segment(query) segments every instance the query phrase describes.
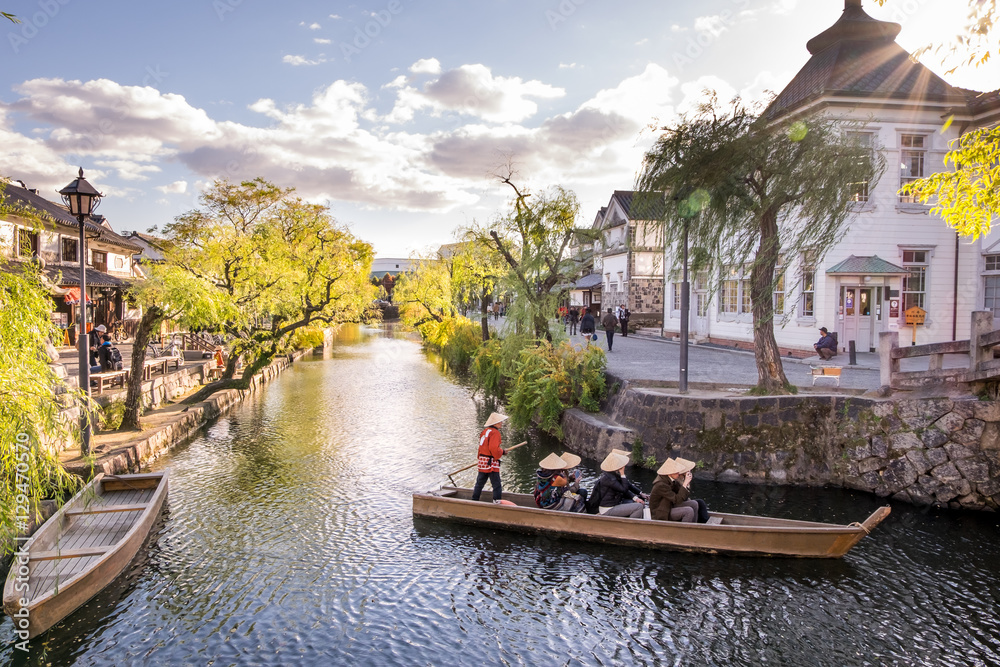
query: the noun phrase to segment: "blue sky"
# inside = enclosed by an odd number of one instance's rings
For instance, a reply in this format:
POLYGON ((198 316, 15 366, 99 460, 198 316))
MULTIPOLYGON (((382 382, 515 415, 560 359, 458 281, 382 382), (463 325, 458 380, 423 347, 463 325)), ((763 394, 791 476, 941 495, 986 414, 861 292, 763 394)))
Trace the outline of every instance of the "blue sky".
MULTIPOLYGON (((581 201, 581 223, 589 223, 615 189, 631 189, 654 119, 666 123, 697 100, 705 88, 751 97, 782 88, 809 57, 804 43, 839 18, 844 0, 727 0, 679 1, 535 0, 320 2, 265 3, 258 0, 177 0, 165 5, 109 0, 88 3, 78 0, 0 1, 0 9, 22 17, 22 26, 0 24, 0 173, 51 195, 73 178, 78 165, 107 196, 100 210, 118 230, 146 230, 196 206, 199 192, 215 178, 243 179, 263 176, 314 201, 328 202, 336 217, 385 256, 404 256, 449 242, 455 229, 474 220, 486 222, 503 210, 508 196, 489 175, 511 155, 524 185, 535 190, 558 184, 574 189, 581 201)), ((899 42, 909 50, 959 33, 968 0, 892 0, 883 8, 866 1, 869 14, 904 25, 899 42)), ((992 66, 948 76, 951 83, 985 91, 1000 86, 1000 68, 992 66)), ((945 69, 929 56, 925 62, 939 73, 945 69)))

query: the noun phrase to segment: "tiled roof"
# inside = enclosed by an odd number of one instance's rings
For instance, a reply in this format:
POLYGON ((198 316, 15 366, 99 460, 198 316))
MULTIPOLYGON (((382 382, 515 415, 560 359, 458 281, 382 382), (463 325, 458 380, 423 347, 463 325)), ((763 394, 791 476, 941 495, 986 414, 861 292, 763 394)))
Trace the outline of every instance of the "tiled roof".
MULTIPOLYGON (((79 229, 79 224, 77 220, 64 206, 48 200, 36 193, 21 187, 8 183, 0 194, 2 198, 15 207, 26 207, 45 213, 58 224, 79 229)), ((117 246, 134 252, 138 252, 142 249, 134 243, 129 241, 103 225, 95 221, 94 217, 85 220, 85 228, 91 236, 95 236, 102 242, 117 246)), ((97 220, 103 220, 103 216, 96 216, 97 220)))
POLYGON ((591 274, 586 276, 585 276, 576 281, 575 286, 578 289, 590 289, 603 283, 603 280, 601 274, 591 274))
POLYGON ((665 214, 665 207, 662 197, 657 195, 648 195, 631 191, 621 191, 615 190, 612 198, 618 201, 620 206, 630 220, 662 220, 665 214))
MULTIPOLYGON (((46 267, 43 271, 49 279, 60 286, 71 285, 79 285, 79 267, 64 265, 46 267)), ((86 276, 88 287, 124 287, 132 284, 133 280, 119 277, 87 267, 86 276)))
POLYGON ((834 266, 826 270, 827 275, 891 275, 908 274, 907 269, 884 260, 875 255, 871 256, 856 256, 852 255, 834 266))
POLYGON ((909 53, 893 41, 899 30, 898 24, 878 21, 867 15, 859 5, 849 2, 841 18, 829 29, 811 40, 807 45, 812 57, 765 111, 769 118, 776 118, 807 104, 818 97, 850 96, 946 103, 964 107, 968 102, 968 92, 949 84, 924 66, 911 60, 909 53))

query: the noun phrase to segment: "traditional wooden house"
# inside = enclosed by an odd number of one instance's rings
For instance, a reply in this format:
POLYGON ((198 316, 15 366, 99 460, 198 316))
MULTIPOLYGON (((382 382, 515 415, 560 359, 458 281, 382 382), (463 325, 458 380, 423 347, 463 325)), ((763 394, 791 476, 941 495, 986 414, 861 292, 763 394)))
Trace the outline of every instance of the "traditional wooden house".
MULTIPOLYGON (((843 238, 821 258, 814 253, 783 257, 782 275, 774 295, 776 338, 784 353, 809 356, 821 325, 837 333, 843 350, 853 340, 860 351, 876 350, 879 332, 898 330, 902 340, 911 341, 914 332, 905 320, 905 311, 917 305, 927 313, 915 336, 920 343, 968 338, 971 310, 989 309, 1000 318, 1000 232, 974 242, 960 238, 925 206, 897 193, 904 183, 946 169, 943 160, 951 142, 970 130, 1000 123, 1000 91, 981 93, 953 86, 911 57, 895 40, 902 26, 872 18, 862 9, 861 0, 846 0, 845 10, 833 26, 806 43, 810 58, 765 112, 773 119, 793 119, 817 112, 866 122, 865 138, 887 158, 888 169, 878 183, 860 183, 854 213, 843 238)), ((749 273, 738 266, 724 270, 717 290, 709 293, 707 276, 692 279, 690 332, 696 338, 751 348, 753 339, 749 292, 749 273)), ((680 330, 679 283, 669 284, 664 315, 664 335, 675 335, 680 330)))
MULTIPOLYGON (((78 308, 80 300, 79 223, 64 206, 45 199, 37 191, 8 183, 0 193, 4 205, 0 217, 0 239, 7 264, 41 260, 47 281, 60 289, 54 290, 53 319, 67 331, 67 343, 75 343, 78 308)), ((84 221, 87 244, 86 270, 88 323, 91 327, 103 324, 108 327, 120 321, 126 321, 127 306, 124 293, 128 283, 143 276, 132 257, 142 249, 137 245, 117 234, 103 216, 93 215, 84 221)))
MULTIPOLYGON (((633 191, 615 191, 606 207, 602 207, 593 224, 593 229, 602 231, 600 240, 595 243, 593 276, 600 276, 600 296, 598 301, 602 309, 624 306, 631 311, 633 325, 660 327, 663 318, 664 272, 662 234, 658 220, 662 218, 659 201, 653 204, 639 203, 633 191)), ((582 280, 591 291, 597 286, 594 278, 585 276, 582 280)))

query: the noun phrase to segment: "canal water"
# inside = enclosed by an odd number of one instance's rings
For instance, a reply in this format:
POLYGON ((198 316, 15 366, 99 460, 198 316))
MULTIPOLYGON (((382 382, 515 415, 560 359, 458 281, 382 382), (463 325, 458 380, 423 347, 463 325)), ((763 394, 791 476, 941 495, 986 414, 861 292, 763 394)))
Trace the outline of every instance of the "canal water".
MULTIPOLYGON (((897 504, 888 520, 841 561, 723 557, 648 551, 513 534, 413 519, 410 494, 441 485, 446 473, 473 462, 479 428, 492 407, 476 400, 468 386, 442 372, 412 339, 388 329, 347 329, 330 357, 299 362, 264 391, 152 466, 171 470, 169 504, 151 544, 120 581, 31 645, 27 655, 15 649, 12 623, 4 619, 2 663, 57 665, 720 665, 1000 665, 1000 521, 996 515, 925 512, 897 504)), ((880 504, 874 497, 837 490, 775 489, 695 482, 695 490, 716 510, 838 522, 862 520, 880 504)), ((505 442, 531 441, 504 460, 505 488, 529 491, 535 463, 559 445, 532 432, 505 430, 505 442)), ((598 462, 584 461, 591 480, 598 462)), ((636 475, 649 489, 649 473, 636 475)))

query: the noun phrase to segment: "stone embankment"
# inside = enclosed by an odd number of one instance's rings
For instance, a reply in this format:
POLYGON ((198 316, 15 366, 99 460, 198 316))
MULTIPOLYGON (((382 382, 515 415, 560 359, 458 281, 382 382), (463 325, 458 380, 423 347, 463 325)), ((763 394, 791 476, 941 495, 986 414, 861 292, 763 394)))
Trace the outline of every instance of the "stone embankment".
POLYGON ((101 472, 108 474, 122 474, 135 471, 157 458, 174 446, 184 441, 209 421, 225 414, 270 381, 307 352, 302 351, 293 355, 279 357, 255 376, 247 390, 230 389, 217 392, 201 403, 189 406, 178 404, 144 416, 143 420, 148 428, 141 433, 112 434, 119 437, 100 445, 101 436, 95 437, 94 460, 80 458, 78 449, 75 457, 64 459, 64 466, 69 472, 88 479, 101 472))
POLYGON ((694 388, 689 395, 682 396, 669 387, 632 384, 608 377, 611 384, 620 388, 609 398, 603 412, 594 416, 575 410, 567 412, 563 422, 566 445, 579 453, 600 459, 613 447, 631 450, 638 440, 644 457, 682 456, 700 462, 695 476, 719 481, 770 484, 841 486, 916 504, 994 511, 1000 508, 1000 401, 981 401, 975 398, 879 398, 810 394, 776 397, 756 397, 694 388))

